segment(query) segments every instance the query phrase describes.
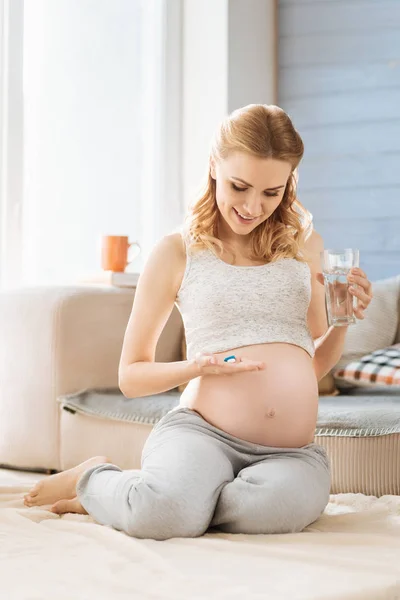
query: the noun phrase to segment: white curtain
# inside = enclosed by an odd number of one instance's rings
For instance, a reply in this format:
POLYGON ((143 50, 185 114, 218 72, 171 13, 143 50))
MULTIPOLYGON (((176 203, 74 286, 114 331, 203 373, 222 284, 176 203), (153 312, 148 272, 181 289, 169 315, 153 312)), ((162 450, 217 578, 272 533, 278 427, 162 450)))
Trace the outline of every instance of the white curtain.
POLYGON ((21 229, 23 186, 23 88, 23 51, 22 47, 23 31, 23 12, 24 0, 0 0, 0 287, 4 287, 6 281, 11 284, 20 280, 21 268, 21 229))
MULTIPOLYGON (((177 173, 179 161, 179 143, 172 144, 174 152, 167 153, 168 94, 172 93, 167 71, 170 62, 167 27, 171 26, 171 10, 165 0, 36 0, 25 3, 23 44, 24 74, 24 166, 20 254, 21 264, 20 285, 78 281, 100 270, 100 239, 102 235, 128 235, 132 241, 139 241, 143 249, 142 255, 131 265, 130 270, 140 270, 151 248, 160 237, 178 225, 182 217, 177 173), (168 177, 172 180, 172 206, 165 189, 168 177)), ((175 13, 172 26, 179 26, 179 13, 175 13)))

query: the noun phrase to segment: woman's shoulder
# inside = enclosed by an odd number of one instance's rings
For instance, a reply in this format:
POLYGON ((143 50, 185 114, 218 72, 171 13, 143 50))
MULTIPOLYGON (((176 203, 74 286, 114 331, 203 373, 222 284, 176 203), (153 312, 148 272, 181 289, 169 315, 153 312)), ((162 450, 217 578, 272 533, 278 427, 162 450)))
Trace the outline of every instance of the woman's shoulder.
POLYGON ((322 252, 323 250, 324 244, 322 236, 313 228, 312 228, 305 242, 305 246, 308 251, 315 252, 322 252))
POLYGON ((174 232, 163 236, 157 241, 152 250, 148 258, 145 271, 160 277, 161 271, 164 276, 170 279, 175 288, 179 288, 180 282, 186 267, 186 254, 184 241, 180 233, 174 232))
POLYGON ((169 263, 173 262, 177 266, 178 266, 185 262, 186 254, 186 248, 184 238, 180 232, 174 232, 164 236, 158 243, 158 249, 160 253, 164 255, 165 259, 169 261, 169 263))

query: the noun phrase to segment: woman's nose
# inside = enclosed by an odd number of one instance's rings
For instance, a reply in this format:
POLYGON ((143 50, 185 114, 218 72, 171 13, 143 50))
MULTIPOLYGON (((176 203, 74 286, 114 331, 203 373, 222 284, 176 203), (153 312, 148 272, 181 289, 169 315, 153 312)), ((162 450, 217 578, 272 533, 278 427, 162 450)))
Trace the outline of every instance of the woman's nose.
POLYGON ((254 193, 249 195, 246 199, 244 206, 249 216, 255 217, 259 216, 262 212, 262 203, 260 199, 256 193, 254 193))

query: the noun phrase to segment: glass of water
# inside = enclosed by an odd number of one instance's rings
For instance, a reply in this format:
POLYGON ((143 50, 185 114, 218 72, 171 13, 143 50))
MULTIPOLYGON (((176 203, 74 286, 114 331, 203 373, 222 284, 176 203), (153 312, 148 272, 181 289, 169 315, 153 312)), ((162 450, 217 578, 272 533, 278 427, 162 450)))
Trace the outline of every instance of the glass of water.
POLYGON ((359 267, 359 249, 345 248, 347 249, 326 249, 321 253, 322 265, 324 279, 326 300, 329 326, 346 326, 356 323, 356 319, 354 315, 354 309, 356 305, 357 298, 353 297, 349 290, 350 284, 346 278, 351 268, 355 267, 359 267))

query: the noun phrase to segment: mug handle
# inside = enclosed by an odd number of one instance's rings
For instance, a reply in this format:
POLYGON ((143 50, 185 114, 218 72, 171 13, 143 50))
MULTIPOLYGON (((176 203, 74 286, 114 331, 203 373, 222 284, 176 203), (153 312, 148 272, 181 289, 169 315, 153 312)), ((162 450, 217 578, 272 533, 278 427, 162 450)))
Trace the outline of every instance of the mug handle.
POLYGON ((141 251, 141 247, 139 243, 137 242, 130 242, 132 243, 128 243, 128 258, 127 265, 131 264, 135 258, 139 255, 141 251), (132 247, 136 247, 136 248, 132 253, 132 247))

